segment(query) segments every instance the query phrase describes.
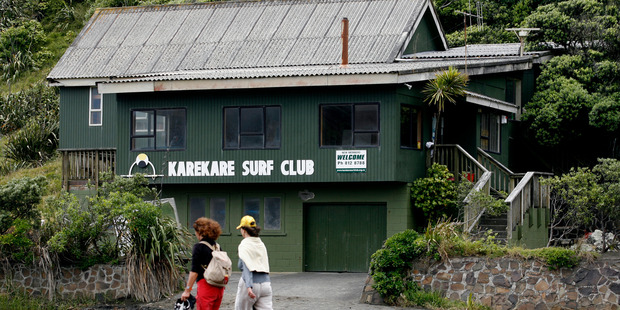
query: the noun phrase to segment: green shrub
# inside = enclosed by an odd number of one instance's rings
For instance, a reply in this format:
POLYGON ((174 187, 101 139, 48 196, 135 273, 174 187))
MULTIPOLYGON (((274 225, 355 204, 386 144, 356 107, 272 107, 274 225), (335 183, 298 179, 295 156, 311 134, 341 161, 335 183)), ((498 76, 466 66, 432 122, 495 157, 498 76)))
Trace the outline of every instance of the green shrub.
POLYGON ((457 199, 458 195, 457 186, 454 179, 454 175, 450 173, 446 166, 435 163, 427 170, 427 177, 418 179, 414 182, 411 191, 412 202, 415 207, 423 210, 424 214, 429 221, 434 222, 438 219, 443 218, 455 218, 458 214, 458 203, 457 199))
POLYGON ((23 219, 29 221, 33 221, 38 218, 39 212, 36 206, 41 200, 46 188, 47 182, 45 178, 40 176, 34 178, 26 177, 9 181, 6 185, 0 186, 0 234, 6 233, 12 226, 14 221, 18 219, 23 219))
POLYGON ((374 281, 374 287, 385 299, 387 303, 395 303, 397 298, 405 290, 406 286, 405 277, 408 269, 413 261, 426 252, 426 246, 418 233, 412 230, 408 230, 395 234, 386 240, 383 247, 372 255, 371 259, 370 268, 371 274, 374 281))
POLYGON ((35 243, 32 236, 32 231, 34 227, 38 227, 40 213, 37 206, 41 200, 47 186, 47 182, 45 178, 41 176, 33 178, 26 177, 12 180, 0 187, 0 259, 7 259, 13 262, 23 262, 27 263, 32 261, 32 249, 35 243))
POLYGON ((12 224, 12 228, 8 230, 5 234, 0 235, 0 252, 8 254, 7 257, 10 261, 16 262, 31 263, 33 259, 32 247, 35 245, 29 234, 32 229, 32 225, 28 220, 22 219, 15 219, 12 224))
POLYGON ((537 250, 536 256, 543 259, 550 270, 554 270, 562 268, 572 268, 578 265, 580 261, 580 259, 575 251, 570 249, 555 247, 549 247, 547 248, 542 248, 537 250))

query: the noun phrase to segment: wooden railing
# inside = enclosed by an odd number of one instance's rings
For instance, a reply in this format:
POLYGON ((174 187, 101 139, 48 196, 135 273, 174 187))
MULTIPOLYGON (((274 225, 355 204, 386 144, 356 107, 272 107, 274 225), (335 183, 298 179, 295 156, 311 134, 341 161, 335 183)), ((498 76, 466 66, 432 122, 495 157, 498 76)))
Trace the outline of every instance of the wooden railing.
POLYGON ((70 181, 90 181, 96 186, 99 182, 99 173, 109 171, 115 174, 116 158, 116 151, 113 149, 91 149, 89 150, 82 149, 78 150, 61 150, 62 158, 62 169, 63 187, 68 190, 70 181))
POLYGON ((530 208, 535 207, 549 208, 550 204, 550 190, 549 186, 544 185, 539 181, 544 177, 549 177, 553 175, 552 173, 534 172, 527 172, 506 199, 505 202, 509 204, 507 232, 509 241, 512 237, 512 232, 519 224, 523 223, 525 214, 530 208))
POLYGON ((477 154, 478 162, 488 170, 493 172, 490 182, 493 189, 507 193, 509 193, 514 189, 516 182, 516 174, 502 164, 483 150, 481 148, 477 148, 477 154))
POLYGON ((464 200, 464 211, 463 218, 464 230, 471 231, 472 228, 476 226, 480 218, 484 213, 485 210, 479 206, 473 205, 470 198, 476 191, 482 191, 488 194, 490 193, 490 181, 493 173, 489 171, 459 145, 436 145, 432 161, 443 165, 447 166, 448 170, 457 177, 463 175, 470 181, 474 183, 474 187, 464 200))
POLYGON ((464 222, 463 229, 469 233, 476 227, 480 219, 486 210, 483 206, 477 205, 472 201, 471 197, 477 192, 483 192, 490 195, 490 184, 489 180, 491 179, 492 172, 488 171, 482 175, 464 200, 465 205, 464 210, 464 222))
POLYGON ((447 166, 448 170, 457 177, 464 175, 472 182, 476 183, 481 176, 488 170, 460 146, 455 144, 446 144, 444 145, 437 145, 436 144, 432 161, 447 166))
POLYGON ((522 223, 526 212, 533 207, 539 207, 548 208, 550 201, 550 189, 540 183, 540 177, 549 177, 554 174, 541 172, 530 172, 523 174, 514 173, 478 147, 478 161, 458 145, 437 145, 432 161, 445 165, 455 176, 464 175, 471 181, 475 183, 474 187, 465 200, 464 221, 464 230, 471 231, 475 227, 485 210, 479 206, 472 205, 469 198, 477 191, 483 191, 488 194, 491 188, 498 191, 503 191, 509 194, 505 201, 509 206, 507 232, 509 241, 512 237, 512 231, 522 223))

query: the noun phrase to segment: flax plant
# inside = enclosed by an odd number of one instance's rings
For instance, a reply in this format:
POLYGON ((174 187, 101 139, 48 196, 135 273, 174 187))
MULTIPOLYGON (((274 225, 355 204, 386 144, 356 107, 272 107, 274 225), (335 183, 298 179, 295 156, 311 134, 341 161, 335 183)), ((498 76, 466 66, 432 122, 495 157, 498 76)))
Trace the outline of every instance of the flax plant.
MULTIPOLYGON (((149 227, 147 236, 137 236, 127 254, 126 261, 126 266, 128 273, 129 291, 136 300, 147 302, 158 300, 163 296, 169 296, 175 293, 182 284, 184 278, 183 265, 188 256, 187 250, 191 245, 190 236, 187 230, 180 230, 175 221, 167 217, 157 217, 153 226, 149 227)), ((136 230, 131 232, 136 235, 136 230)))

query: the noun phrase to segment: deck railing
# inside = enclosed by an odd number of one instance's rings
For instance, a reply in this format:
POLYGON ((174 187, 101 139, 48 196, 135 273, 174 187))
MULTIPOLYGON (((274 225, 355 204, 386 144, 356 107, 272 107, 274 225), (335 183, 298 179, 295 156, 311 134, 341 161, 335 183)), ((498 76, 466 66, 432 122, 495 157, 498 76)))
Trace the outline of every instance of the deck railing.
POLYGON ((116 160, 116 151, 113 149, 81 149, 79 150, 61 150, 62 158, 62 167, 63 187, 69 190, 70 182, 75 181, 90 181, 96 186, 99 184, 99 173, 109 171, 115 174, 116 160))

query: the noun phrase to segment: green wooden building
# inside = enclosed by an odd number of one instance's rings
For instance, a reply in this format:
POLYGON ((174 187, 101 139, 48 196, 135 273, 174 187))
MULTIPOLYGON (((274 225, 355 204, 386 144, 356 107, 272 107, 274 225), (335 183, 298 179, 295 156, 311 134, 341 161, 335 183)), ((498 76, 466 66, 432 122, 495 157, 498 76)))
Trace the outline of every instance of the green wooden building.
MULTIPOLYGON (((469 154, 483 153, 507 167, 513 162, 511 139, 523 105, 532 95, 536 66, 545 58, 543 53, 520 56, 519 44, 472 46, 449 49, 431 0, 293 0, 287 1, 216 2, 197 4, 98 9, 48 77, 51 84, 60 87, 61 107, 60 146, 63 156, 63 178, 66 189, 79 191, 88 180, 96 181, 98 172, 111 170, 120 175, 146 174, 161 188, 164 198, 172 198, 179 221, 189 227, 197 217, 206 216, 218 220, 225 231, 218 241, 234 256, 241 237, 235 228, 243 214, 254 215, 262 229, 262 238, 269 250, 272 271, 367 271, 371 256, 390 235, 415 226, 416 220, 410 201, 411 182, 425 175, 434 128, 441 145, 456 145, 469 154), (433 127, 434 109, 426 104, 420 90, 438 72, 452 66, 468 74, 471 80, 466 96, 455 106, 447 106, 444 121, 433 127)), ((471 168, 472 181, 482 177, 482 172, 471 168)), ((432 147, 438 159, 442 148, 432 147)))

